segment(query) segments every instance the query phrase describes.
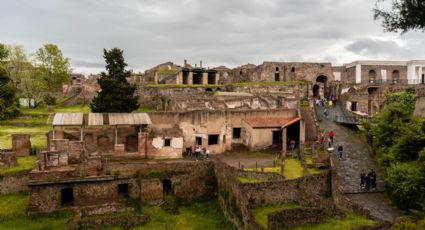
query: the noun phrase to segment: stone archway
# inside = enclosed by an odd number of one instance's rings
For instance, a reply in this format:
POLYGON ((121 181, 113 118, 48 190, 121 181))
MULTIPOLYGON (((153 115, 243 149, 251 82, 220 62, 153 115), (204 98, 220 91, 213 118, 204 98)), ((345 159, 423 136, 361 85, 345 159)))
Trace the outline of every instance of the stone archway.
MULTIPOLYGON (((328 77, 324 75, 320 75, 316 77, 316 85, 320 86, 319 87, 318 94, 319 98, 321 96, 325 96, 323 97, 329 96, 328 83, 328 77), (323 91, 322 89, 323 95, 320 95, 320 87, 323 87, 323 91)), ((314 95, 314 92, 313 93, 314 95)))

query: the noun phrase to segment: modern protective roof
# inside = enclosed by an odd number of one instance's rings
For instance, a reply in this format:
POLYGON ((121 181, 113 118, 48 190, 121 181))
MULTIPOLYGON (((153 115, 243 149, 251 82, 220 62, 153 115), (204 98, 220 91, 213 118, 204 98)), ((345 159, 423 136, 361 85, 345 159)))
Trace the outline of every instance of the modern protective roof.
POLYGON ((104 113, 106 114, 98 113, 90 113, 86 114, 82 113, 56 113, 53 118, 52 126, 91 126, 114 125, 146 125, 152 123, 148 114, 146 113, 104 113))
POLYGON ((54 126, 58 125, 63 126, 79 126, 83 125, 83 113, 56 113, 53 119, 52 125, 54 126))
POLYGON ((150 124, 152 123, 148 114, 146 113, 109 113, 109 125, 137 125, 150 124))

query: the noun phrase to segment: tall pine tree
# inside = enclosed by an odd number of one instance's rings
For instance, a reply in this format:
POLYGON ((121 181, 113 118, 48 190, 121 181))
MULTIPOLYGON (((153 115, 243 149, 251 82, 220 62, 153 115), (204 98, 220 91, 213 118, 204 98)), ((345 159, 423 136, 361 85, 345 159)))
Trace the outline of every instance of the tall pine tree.
POLYGON ((130 112, 138 108, 138 97, 133 95, 137 87, 128 83, 126 78, 130 76, 131 72, 124 69, 127 65, 124 60, 123 51, 117 48, 114 48, 108 51, 104 48, 104 56, 106 64, 107 73, 103 72, 98 80, 101 90, 97 96, 92 101, 90 105, 92 112, 130 112))

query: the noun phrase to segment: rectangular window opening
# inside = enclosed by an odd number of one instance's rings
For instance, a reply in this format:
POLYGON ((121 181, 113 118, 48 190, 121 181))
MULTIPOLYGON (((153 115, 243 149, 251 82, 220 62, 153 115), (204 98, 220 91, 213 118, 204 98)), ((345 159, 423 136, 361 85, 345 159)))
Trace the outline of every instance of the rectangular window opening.
POLYGON ((166 147, 170 147, 171 145, 171 138, 166 138, 164 141, 164 146, 166 147))
POLYGON ((219 136, 220 135, 215 135, 216 134, 212 135, 208 135, 208 145, 214 145, 218 144, 219 136))
POLYGON ((241 128, 233 128, 233 133, 232 138, 235 139, 240 139, 241 137, 241 128))

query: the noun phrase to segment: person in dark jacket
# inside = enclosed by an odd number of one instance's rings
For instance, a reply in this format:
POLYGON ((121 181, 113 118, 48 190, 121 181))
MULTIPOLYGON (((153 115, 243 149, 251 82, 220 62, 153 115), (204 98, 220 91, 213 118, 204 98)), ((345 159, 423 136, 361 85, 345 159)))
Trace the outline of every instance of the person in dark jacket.
POLYGON ((363 170, 360 174, 360 186, 361 188, 365 188, 366 179, 366 175, 364 171, 363 170))
POLYGON ((340 143, 338 147, 339 159, 342 159, 343 157, 343 147, 340 143))

